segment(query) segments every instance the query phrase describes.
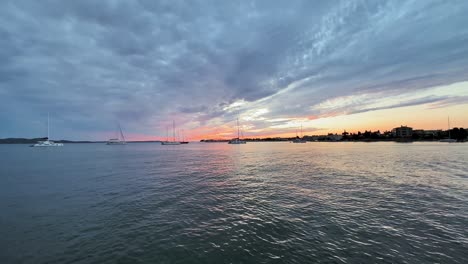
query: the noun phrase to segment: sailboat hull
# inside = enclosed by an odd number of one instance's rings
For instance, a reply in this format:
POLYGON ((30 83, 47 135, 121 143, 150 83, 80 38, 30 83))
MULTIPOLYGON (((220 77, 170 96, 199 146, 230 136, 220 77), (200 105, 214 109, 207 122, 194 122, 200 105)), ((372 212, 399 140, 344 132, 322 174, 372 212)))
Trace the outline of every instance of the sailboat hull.
POLYGON ((168 142, 161 142, 161 145, 180 145, 181 143, 180 142, 176 142, 172 141, 174 142, 166 141, 168 142))
POLYGON ((454 139, 443 139, 438 142, 453 143, 457 142, 458 141, 454 139))
POLYGON ((44 142, 40 142, 30 146, 33 147, 61 147, 65 145, 62 143, 56 143, 52 141, 42 141, 44 142))
POLYGON ((33 147, 61 147, 65 146, 61 143, 56 143, 54 144, 47 145, 39 144, 35 144, 31 146, 33 147))
POLYGON ((292 141, 292 143, 307 143, 307 141, 301 140, 296 140, 292 141))
POLYGON ((234 139, 236 140, 232 140, 227 143, 229 144, 246 144, 246 141, 240 140, 238 139, 234 139))
POLYGON ((32 147, 63 147, 64 145, 60 143, 56 143, 58 144, 45 145, 37 144, 32 145, 32 147))

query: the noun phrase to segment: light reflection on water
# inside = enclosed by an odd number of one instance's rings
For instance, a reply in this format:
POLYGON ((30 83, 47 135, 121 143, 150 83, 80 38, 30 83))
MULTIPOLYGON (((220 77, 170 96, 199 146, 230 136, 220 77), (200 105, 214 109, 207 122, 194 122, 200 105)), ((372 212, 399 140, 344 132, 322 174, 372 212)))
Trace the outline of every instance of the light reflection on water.
POLYGON ((0 146, 1 161, 0 174, 0 258, 3 263, 62 263, 67 262, 90 263, 233 263, 301 263, 320 262, 353 263, 372 262, 405 263, 426 262, 465 263, 468 246, 468 144, 417 143, 409 144, 385 143, 249 143, 245 145, 232 145, 216 143, 192 143, 188 145, 164 146, 153 144, 130 144, 126 146, 109 146, 94 144, 69 144, 60 149, 33 149, 22 146, 0 146))

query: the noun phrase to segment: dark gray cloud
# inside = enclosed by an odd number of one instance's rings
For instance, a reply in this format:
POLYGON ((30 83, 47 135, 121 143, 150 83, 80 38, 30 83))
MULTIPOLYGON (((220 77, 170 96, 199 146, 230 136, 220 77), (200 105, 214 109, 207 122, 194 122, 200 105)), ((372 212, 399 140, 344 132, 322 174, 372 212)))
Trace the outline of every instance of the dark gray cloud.
MULTIPOLYGON (((269 108, 268 118, 305 116, 315 114, 309 107, 336 97, 366 94, 397 95, 467 80, 468 42, 468 3, 432 1, 240 1, 65 1, 16 1, 2 1, 0 12, 0 116, 3 125, 0 136, 36 136, 43 132, 43 120, 49 111, 58 125, 54 129, 59 137, 83 138, 113 129, 116 119, 131 133, 163 136, 168 121, 174 119, 188 129, 233 120, 237 114, 225 108, 240 99, 249 103, 241 111, 262 107, 269 108)), ((347 112, 374 111, 384 107, 364 107, 347 112)), ((446 104, 467 103, 455 97, 445 100, 446 104)), ((251 122, 257 129, 266 128, 269 123, 251 122)), ((411 102, 431 103, 422 99, 411 102)))

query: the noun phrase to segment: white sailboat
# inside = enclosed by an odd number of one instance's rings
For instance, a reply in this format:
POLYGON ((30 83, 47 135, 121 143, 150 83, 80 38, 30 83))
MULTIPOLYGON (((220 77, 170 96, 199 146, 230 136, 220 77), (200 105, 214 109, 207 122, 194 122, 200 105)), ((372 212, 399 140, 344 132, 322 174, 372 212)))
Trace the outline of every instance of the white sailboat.
POLYGON ((238 137, 229 141, 228 140, 228 144, 246 144, 246 141, 240 139, 240 133, 239 122, 239 118, 237 118, 237 133, 238 137))
MULTIPOLYGON (((161 142, 162 145, 180 145, 180 142, 176 141, 175 140, 175 123, 173 120, 173 140, 171 141, 170 142, 167 134, 167 138, 166 141, 161 142)), ((168 135, 168 130, 167 133, 168 135)))
POLYGON ((113 138, 108 140, 106 144, 109 145, 126 145, 126 141, 121 128, 120 123, 118 125, 118 134, 117 138, 113 138))
POLYGON ((35 144, 30 147, 60 147, 64 145, 63 143, 56 143, 50 140, 49 139, 49 131, 50 133, 49 124, 49 115, 48 113, 47 126, 47 137, 45 141, 37 141, 39 142, 35 144))
POLYGON ((451 139, 450 126, 450 120, 448 116, 448 139, 442 139, 438 142, 442 142, 453 143, 458 141, 454 139, 451 139))
POLYGON ((296 132, 296 138, 291 142, 296 143, 306 143, 307 141, 303 139, 302 130, 302 123, 301 125, 301 138, 299 138, 297 134, 297 129, 296 132))

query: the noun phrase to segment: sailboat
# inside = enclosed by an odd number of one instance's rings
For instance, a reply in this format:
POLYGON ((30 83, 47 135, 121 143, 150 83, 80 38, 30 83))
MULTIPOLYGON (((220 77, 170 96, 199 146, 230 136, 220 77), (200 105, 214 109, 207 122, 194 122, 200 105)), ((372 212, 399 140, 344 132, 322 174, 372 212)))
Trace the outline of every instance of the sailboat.
POLYGON ((299 138, 297 134, 297 129, 296 132, 296 138, 291 142, 296 143, 304 143, 308 142, 303 139, 302 130, 302 123, 301 125, 301 138, 299 138))
POLYGON ((228 140, 228 144, 246 144, 246 141, 240 139, 240 133, 239 122, 239 118, 237 118, 237 136, 238 134, 237 138, 233 139, 229 141, 228 140))
POLYGON ((453 143, 458 141, 454 139, 451 139, 450 126, 450 120, 448 116, 448 139, 442 139, 438 142, 444 142, 453 143))
POLYGON ((185 140, 185 135, 183 130, 182 133, 182 141, 180 141, 180 144, 188 144, 189 142, 185 140))
POLYGON ((48 113, 47 126, 47 137, 45 141, 38 141, 38 143, 30 146, 32 147, 60 147, 64 145, 63 143, 56 143, 50 140, 49 139, 49 115, 48 113))
POLYGON ((109 145, 126 145, 126 141, 121 128, 120 123, 118 125, 118 129, 117 134, 118 132, 118 136, 117 138, 109 139, 106 144, 109 145))
MULTIPOLYGON (((177 141, 175 141, 175 123, 173 120, 173 140, 171 141, 169 141, 168 136, 167 134, 167 138, 166 141, 161 142, 162 145, 180 145, 181 143, 177 141)), ((168 130, 167 133, 168 135, 168 130)))

